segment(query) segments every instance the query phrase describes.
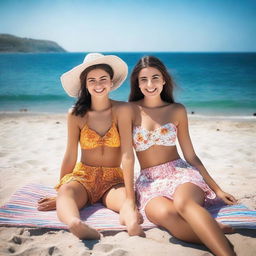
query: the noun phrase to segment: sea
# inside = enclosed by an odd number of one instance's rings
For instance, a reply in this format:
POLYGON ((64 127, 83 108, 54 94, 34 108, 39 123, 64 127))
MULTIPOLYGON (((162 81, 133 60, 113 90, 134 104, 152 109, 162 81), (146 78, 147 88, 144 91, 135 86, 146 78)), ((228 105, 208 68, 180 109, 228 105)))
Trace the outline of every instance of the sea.
MULTIPOLYGON (((185 105, 189 114, 213 116, 237 116, 252 117, 256 115, 256 53, 184 53, 162 52, 108 52, 102 54, 113 54, 118 56, 124 60, 128 65, 129 73, 128 77, 122 86, 111 93, 110 97, 116 100, 127 101, 130 89, 129 80, 131 72, 136 63, 142 56, 151 55, 155 56, 162 60, 175 80, 176 86, 174 93, 176 102, 179 102, 185 105)), ((75 98, 71 98, 67 96, 61 85, 60 78, 61 74, 82 63, 84 58, 87 53, 0 53, 0 112, 22 112, 59 113, 66 113, 68 109, 75 103, 75 98)))

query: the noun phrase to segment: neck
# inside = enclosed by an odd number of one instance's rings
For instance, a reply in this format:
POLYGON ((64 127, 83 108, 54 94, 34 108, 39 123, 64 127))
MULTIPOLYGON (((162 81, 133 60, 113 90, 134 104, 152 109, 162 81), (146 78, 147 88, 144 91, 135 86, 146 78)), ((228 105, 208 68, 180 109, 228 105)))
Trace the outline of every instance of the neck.
POLYGON ((159 97, 144 97, 143 101, 142 102, 142 103, 144 107, 153 108, 161 107, 161 106, 165 105, 165 102, 161 99, 160 95, 159 97))
POLYGON ((91 100, 91 109, 94 111, 103 111, 111 107, 111 101, 108 97, 100 98, 96 98, 92 97, 91 100))

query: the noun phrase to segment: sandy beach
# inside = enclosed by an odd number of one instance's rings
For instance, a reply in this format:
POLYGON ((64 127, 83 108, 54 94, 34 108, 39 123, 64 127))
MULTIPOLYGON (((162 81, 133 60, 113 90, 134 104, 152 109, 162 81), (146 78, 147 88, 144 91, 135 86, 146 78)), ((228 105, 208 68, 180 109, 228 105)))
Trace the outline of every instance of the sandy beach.
MULTIPOLYGON (((59 170, 66 144, 66 118, 64 114, 51 114, 11 113, 0 113, 0 204, 4 204, 17 189, 29 183, 39 183, 49 186, 53 186, 58 182, 59 170)), ((0 255, 61 255, 68 256, 72 255, 83 256, 91 255, 96 256, 106 255, 117 256, 164 256, 168 255, 183 256, 201 256, 212 255, 205 247, 182 242, 174 238, 165 230, 158 228, 154 228, 146 231, 146 238, 136 237, 129 237, 125 231, 117 232, 112 231, 104 232, 101 241, 80 241, 66 230, 54 230, 35 228, 0 227, 0 255)), ((252 209, 256 210, 256 191, 255 187, 256 181, 256 118, 218 118, 202 117, 191 115, 190 120, 190 132, 195 150, 211 175, 224 191, 231 193, 242 203, 252 209)), ((256 255, 256 230, 238 230, 238 232, 227 236, 234 247, 238 256, 251 256, 256 255)), ((140 167, 136 162, 136 172, 140 167)))

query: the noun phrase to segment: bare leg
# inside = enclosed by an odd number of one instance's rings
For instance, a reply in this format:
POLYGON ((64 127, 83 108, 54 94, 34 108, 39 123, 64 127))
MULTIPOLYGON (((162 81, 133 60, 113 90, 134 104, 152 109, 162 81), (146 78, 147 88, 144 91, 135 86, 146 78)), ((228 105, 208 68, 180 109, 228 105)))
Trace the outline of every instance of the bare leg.
POLYGON ((228 241, 215 220, 211 216, 206 209, 201 206, 204 201, 204 192, 197 186, 191 183, 186 183, 181 185, 177 188, 175 193, 173 202, 176 209, 181 216, 188 222, 195 233, 199 238, 215 255, 222 256, 231 255, 235 255, 235 252, 231 248, 228 241))
POLYGON ((56 204, 57 214, 59 219, 64 223, 68 225, 70 231, 76 236, 81 239, 100 239, 100 234, 94 229, 93 229, 81 221, 79 211, 88 201, 88 196, 86 191, 84 187, 79 183, 75 181, 63 185, 59 188, 56 204))
MULTIPOLYGON (((177 211, 174 205, 172 200, 165 197, 156 197, 149 201, 145 208, 145 212, 149 220, 156 225, 161 226, 167 229, 172 235, 181 240, 188 242, 197 243, 202 244, 201 240, 200 240, 191 227, 177 211)), ((233 231, 232 227, 219 223, 218 224, 224 233, 226 232, 230 233, 233 231)))
POLYGON ((108 208, 116 212, 119 212, 125 199, 126 199, 125 188, 123 184, 119 184, 119 185, 114 186, 107 191, 102 198, 103 204, 108 208))
POLYGON ((148 203, 145 208, 145 212, 149 220, 155 224, 161 226, 165 228, 174 236, 179 239, 187 242, 198 243, 202 243, 201 241, 195 233, 190 226, 178 213, 174 206, 173 201, 165 197, 158 197, 151 199, 148 203))
MULTIPOLYGON (((119 212, 120 212, 124 202, 125 202, 126 196, 124 185, 117 185, 113 187, 108 191, 107 191, 103 197, 103 204, 108 208, 114 211, 119 212)), ((138 222, 138 219, 141 220, 140 216, 136 216, 132 215, 124 221, 120 221, 122 225, 126 225, 128 234, 131 235, 137 235, 144 236, 144 233, 138 222)))

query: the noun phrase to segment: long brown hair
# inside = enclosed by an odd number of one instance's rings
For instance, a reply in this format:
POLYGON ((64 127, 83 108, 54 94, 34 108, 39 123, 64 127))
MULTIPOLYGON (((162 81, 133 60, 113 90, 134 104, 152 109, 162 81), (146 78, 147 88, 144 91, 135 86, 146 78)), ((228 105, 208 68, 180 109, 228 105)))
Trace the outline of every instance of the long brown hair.
POLYGON ((101 69, 107 72, 110 75, 111 81, 113 78, 114 73, 112 67, 107 64, 97 64, 95 65, 90 66, 83 71, 80 76, 81 87, 79 93, 77 101, 74 106, 72 112, 74 115, 83 117, 86 113, 91 107, 91 96, 86 86, 86 82, 87 76, 89 72, 95 69, 101 69))
POLYGON ((162 100, 166 102, 173 103, 174 103, 173 90, 175 86, 175 84, 171 76, 168 72, 164 64, 157 58, 153 56, 143 56, 138 62, 135 66, 132 72, 130 82, 131 88, 129 97, 129 101, 136 101, 140 100, 144 98, 144 96, 139 87, 139 84, 138 79, 139 73, 143 68, 152 67, 158 69, 161 73, 165 82, 163 89, 160 95, 162 100))

